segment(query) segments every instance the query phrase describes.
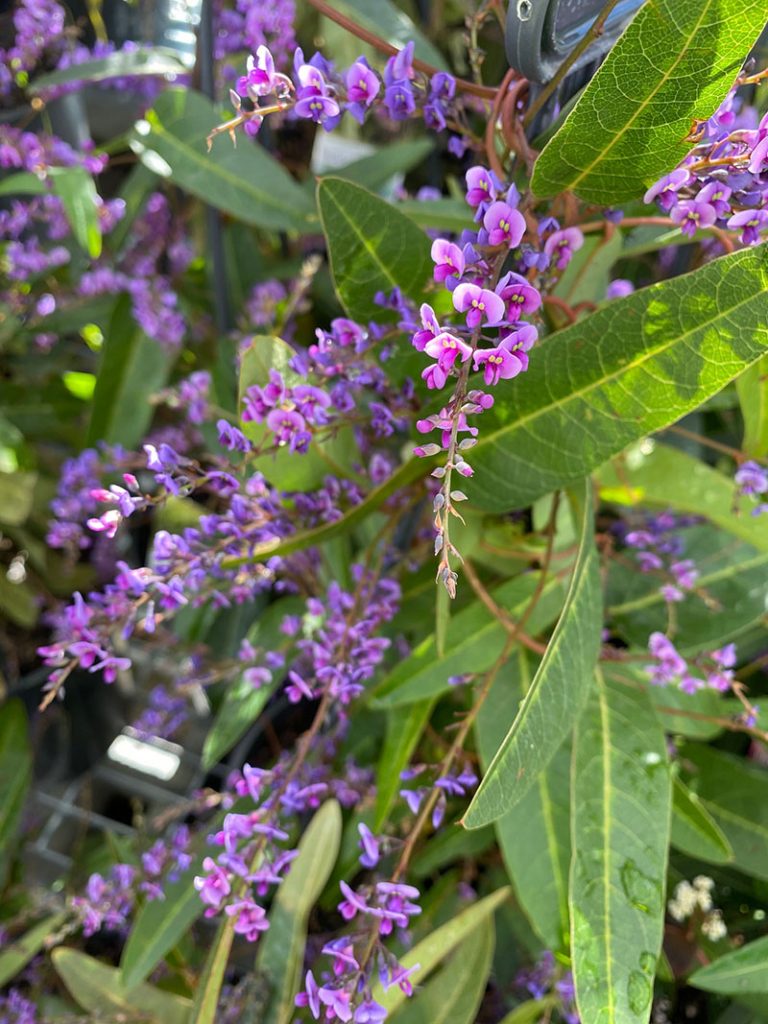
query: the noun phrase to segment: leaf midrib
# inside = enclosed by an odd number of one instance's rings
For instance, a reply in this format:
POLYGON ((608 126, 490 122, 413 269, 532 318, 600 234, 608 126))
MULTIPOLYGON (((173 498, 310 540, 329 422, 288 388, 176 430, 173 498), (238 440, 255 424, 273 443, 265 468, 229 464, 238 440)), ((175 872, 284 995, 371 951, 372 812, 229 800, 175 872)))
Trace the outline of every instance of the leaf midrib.
MULTIPOLYGON (((569 392, 564 398, 552 400, 549 404, 540 406, 511 423, 503 426, 493 433, 480 438, 473 451, 476 453, 487 445, 497 446, 500 439, 508 433, 513 432, 558 408, 587 395, 639 367, 696 334, 737 313, 743 307, 757 301, 761 295, 752 292, 748 297, 726 310, 718 311, 718 315, 711 320, 697 324, 694 328, 675 337, 644 353, 636 359, 624 364, 615 371, 589 383, 580 389, 569 392)), ((763 332, 768 332, 768 328, 762 327, 763 332)), ((755 359, 761 358, 759 354, 755 359)))
MULTIPOLYGON (((694 31, 689 34, 689 43, 681 49, 675 61, 659 81, 657 85, 639 105, 622 130, 613 136, 611 141, 581 173, 569 186, 569 190, 575 190, 584 179, 589 176, 597 165, 607 159, 608 155, 623 138, 640 115, 647 107, 665 85, 691 48, 691 41, 695 39, 702 25, 705 15, 709 13, 713 0, 705 0, 705 7, 694 31)), ((652 0, 647 9, 649 18, 653 3, 652 0)), ((663 11, 658 11, 659 15, 663 17, 663 11)))
MULTIPOLYGON (((376 250, 358 228, 355 222, 348 217, 345 211, 333 194, 332 185, 328 182, 323 190, 321 183, 321 189, 349 227, 371 259, 380 269, 393 288, 399 287, 399 283, 392 275, 388 268, 379 258, 376 250)), ((325 217, 321 210, 321 219, 325 228, 325 217)))

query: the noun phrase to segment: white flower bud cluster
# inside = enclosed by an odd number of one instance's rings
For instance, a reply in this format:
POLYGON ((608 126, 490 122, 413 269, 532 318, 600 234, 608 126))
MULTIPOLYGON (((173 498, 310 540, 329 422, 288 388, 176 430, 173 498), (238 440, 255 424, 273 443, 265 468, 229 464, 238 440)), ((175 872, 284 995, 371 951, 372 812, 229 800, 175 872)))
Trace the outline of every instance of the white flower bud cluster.
POLYGON ((713 907, 712 891, 714 887, 714 881, 707 876, 700 875, 694 878, 692 883, 683 880, 676 886, 673 898, 668 903, 669 914, 675 921, 683 922, 690 918, 697 910, 705 914, 701 927, 702 934, 712 941, 718 941, 727 935, 727 930, 720 910, 713 907))

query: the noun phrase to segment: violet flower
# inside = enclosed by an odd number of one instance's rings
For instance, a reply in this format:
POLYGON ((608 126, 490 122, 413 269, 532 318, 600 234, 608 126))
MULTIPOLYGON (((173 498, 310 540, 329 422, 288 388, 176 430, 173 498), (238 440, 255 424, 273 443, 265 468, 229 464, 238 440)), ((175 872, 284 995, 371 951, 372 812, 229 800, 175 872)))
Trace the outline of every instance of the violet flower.
POLYGON ((466 321, 469 328, 474 330, 484 322, 490 325, 495 325, 503 321, 506 311, 505 302, 494 292, 474 284, 465 283, 459 285, 453 293, 453 303, 456 311, 466 313, 466 321))

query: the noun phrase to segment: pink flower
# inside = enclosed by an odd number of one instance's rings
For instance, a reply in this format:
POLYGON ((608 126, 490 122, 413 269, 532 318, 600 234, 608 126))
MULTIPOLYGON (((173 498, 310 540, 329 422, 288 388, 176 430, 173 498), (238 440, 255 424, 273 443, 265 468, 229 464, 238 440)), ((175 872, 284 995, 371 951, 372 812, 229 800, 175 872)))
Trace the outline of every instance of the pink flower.
POLYGON ((447 332, 443 332, 427 343, 424 350, 431 357, 437 359, 438 364, 443 371, 450 371, 458 357, 463 363, 472 355, 472 348, 460 339, 447 332))
POLYGON ((582 247, 584 240, 582 232, 577 228, 568 228, 556 231, 547 239, 544 245, 544 251, 554 263, 557 269, 562 270, 568 265, 574 252, 582 247))
POLYGON ((466 313, 467 324, 472 330, 484 322, 491 325, 499 324, 504 318, 506 310, 504 301, 494 292, 473 284, 466 283, 458 286, 453 293, 453 303, 457 311, 466 313))
POLYGON ((420 306, 420 316, 423 329, 415 333, 412 338, 412 345, 419 351, 423 351, 427 343, 441 333, 441 328, 438 323, 433 309, 429 304, 425 303, 420 306))
POLYGON ((496 385, 500 379, 510 379, 518 375, 524 369, 520 359, 501 344, 497 346, 492 349, 485 349, 476 351, 473 356, 476 371, 484 365, 484 381, 487 386, 496 385))
POLYGON ((460 278, 465 268, 465 257, 459 246, 443 239, 438 238, 433 243, 430 256, 436 265, 434 271, 434 280, 438 283, 443 283, 449 278, 460 278))
POLYGON ((507 245, 510 249, 518 246, 524 234, 526 226, 524 218, 519 212, 504 202, 494 202, 485 213, 483 220, 483 224, 489 235, 489 243, 493 246, 507 245))
POLYGON ((522 315, 533 313, 541 307, 542 302, 540 293, 525 278, 518 274, 510 272, 504 276, 496 287, 496 291, 504 301, 507 309, 506 318, 512 322, 519 320, 522 315))

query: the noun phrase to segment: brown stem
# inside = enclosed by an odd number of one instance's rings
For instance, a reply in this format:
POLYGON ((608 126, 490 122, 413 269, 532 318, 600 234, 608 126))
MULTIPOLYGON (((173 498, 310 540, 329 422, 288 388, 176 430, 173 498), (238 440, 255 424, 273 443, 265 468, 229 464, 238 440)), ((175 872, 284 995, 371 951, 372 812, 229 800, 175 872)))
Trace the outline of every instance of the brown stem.
MULTIPOLYGON (((334 9, 326 0, 308 0, 308 3, 325 16, 347 30, 348 32, 372 46, 380 52, 390 56, 395 55, 399 52, 399 48, 394 46, 376 34, 364 28, 334 9)), ((487 87, 457 77, 456 84, 458 90, 492 101, 496 95, 497 90, 492 87, 487 87)), ((419 59, 415 59, 412 66, 430 76, 441 70, 419 59)))

